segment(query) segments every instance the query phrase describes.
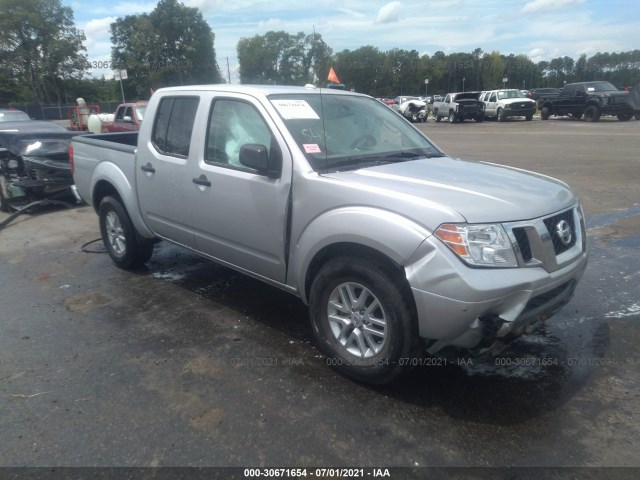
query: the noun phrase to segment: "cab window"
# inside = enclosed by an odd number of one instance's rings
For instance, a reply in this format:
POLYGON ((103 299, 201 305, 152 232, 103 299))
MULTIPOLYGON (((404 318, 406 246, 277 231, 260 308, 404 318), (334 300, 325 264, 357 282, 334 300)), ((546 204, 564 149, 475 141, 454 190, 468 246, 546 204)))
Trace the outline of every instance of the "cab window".
POLYGON ((250 171, 257 174, 256 171, 240 163, 240 151, 241 147, 248 144, 261 145, 266 147, 269 159, 280 157, 279 148, 271 131, 263 118, 254 106, 246 102, 233 99, 216 99, 213 103, 210 114, 208 131, 205 150, 205 161, 212 164, 250 171))
POLYGON ((184 158, 188 157, 192 131, 199 102, 199 98, 195 97, 167 97, 162 99, 158 107, 152 135, 152 143, 159 152, 166 155, 180 157, 184 158))

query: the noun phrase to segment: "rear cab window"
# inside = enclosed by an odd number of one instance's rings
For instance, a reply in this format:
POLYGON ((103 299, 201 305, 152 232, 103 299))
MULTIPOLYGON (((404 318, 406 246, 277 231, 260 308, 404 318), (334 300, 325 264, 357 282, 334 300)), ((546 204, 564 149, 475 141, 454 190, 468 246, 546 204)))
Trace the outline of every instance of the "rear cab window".
POLYGON ((161 154, 183 158, 189 157, 189 150, 194 123, 199 101, 199 97, 165 97, 159 103, 152 133, 152 143, 155 149, 161 154))

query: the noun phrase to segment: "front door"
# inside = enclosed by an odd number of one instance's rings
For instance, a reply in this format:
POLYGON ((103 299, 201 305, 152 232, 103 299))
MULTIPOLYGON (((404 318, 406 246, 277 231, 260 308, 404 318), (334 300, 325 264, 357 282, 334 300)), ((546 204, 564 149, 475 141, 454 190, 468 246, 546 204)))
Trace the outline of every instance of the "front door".
POLYGON ((193 179, 189 195, 196 246, 198 250, 220 261, 277 282, 284 283, 286 272, 286 229, 291 181, 291 161, 290 154, 268 114, 260 104, 249 96, 226 94, 222 97, 213 96, 204 139, 204 148, 193 163, 192 175, 193 179), (240 148, 246 144, 258 144, 266 147, 271 158, 282 158, 282 167, 278 178, 269 177, 240 163, 240 148))

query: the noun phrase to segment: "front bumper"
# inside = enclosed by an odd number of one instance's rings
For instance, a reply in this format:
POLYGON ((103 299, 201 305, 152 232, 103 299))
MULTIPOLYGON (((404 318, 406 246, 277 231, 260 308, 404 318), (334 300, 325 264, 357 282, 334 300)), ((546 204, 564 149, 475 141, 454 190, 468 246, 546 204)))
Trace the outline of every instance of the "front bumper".
MULTIPOLYGON (((543 246, 531 241, 532 252, 521 252, 516 238, 512 239, 521 266, 516 268, 471 268, 458 258, 452 251, 433 236, 424 242, 414 257, 414 261, 404 268, 413 293, 418 315, 419 333, 422 338, 435 340, 438 348, 450 345, 472 348, 483 342, 487 334, 487 323, 497 327, 492 333, 506 338, 521 335, 532 325, 549 317, 569 301, 586 267, 588 254, 582 221, 577 221, 574 233, 581 238, 569 250, 543 259, 543 246)), ((533 221, 530 230, 546 228, 533 221)), ((519 224, 508 228, 516 231, 526 228, 519 224)), ((534 237, 533 231, 527 231, 530 238, 534 237)))

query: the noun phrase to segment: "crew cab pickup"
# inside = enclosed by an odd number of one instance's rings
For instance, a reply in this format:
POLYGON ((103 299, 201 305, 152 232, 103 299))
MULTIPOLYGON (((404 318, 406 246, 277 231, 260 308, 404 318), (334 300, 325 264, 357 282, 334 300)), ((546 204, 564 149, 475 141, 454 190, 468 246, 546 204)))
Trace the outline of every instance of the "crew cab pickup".
POLYGON ((446 117, 450 123, 462 122, 466 119, 473 119, 481 123, 484 119, 484 104, 479 99, 480 92, 464 92, 460 93, 448 93, 442 102, 435 101, 433 105, 433 113, 436 122, 440 122, 441 118, 446 117))
POLYGON ((485 118, 492 117, 499 121, 503 121, 510 117, 524 117, 528 121, 532 121, 536 108, 536 102, 526 97, 522 90, 513 89, 484 91, 480 95, 480 99, 484 104, 484 110, 485 118))
POLYGON ((619 90, 609 82, 603 81, 592 81, 566 84, 558 96, 547 96, 541 104, 541 120, 547 120, 551 116, 564 116, 568 115, 578 119, 584 117, 585 121, 597 122, 602 115, 614 115, 621 121, 628 121, 633 117, 640 118, 640 110, 636 110, 629 101, 629 92, 619 90))
POLYGON ((164 239, 300 297, 309 306, 312 328, 318 344, 340 372, 362 381, 381 383, 395 379, 423 353, 443 355, 455 347, 480 355, 496 355, 510 340, 530 331, 569 301, 588 261, 583 213, 577 198, 566 184, 548 177, 504 166, 448 157, 416 128, 379 101, 361 94, 311 87, 210 85, 159 89, 151 99, 140 132, 77 136, 72 143, 73 176, 79 193, 97 212, 103 241, 115 265, 130 269, 150 260, 156 239, 164 239))

